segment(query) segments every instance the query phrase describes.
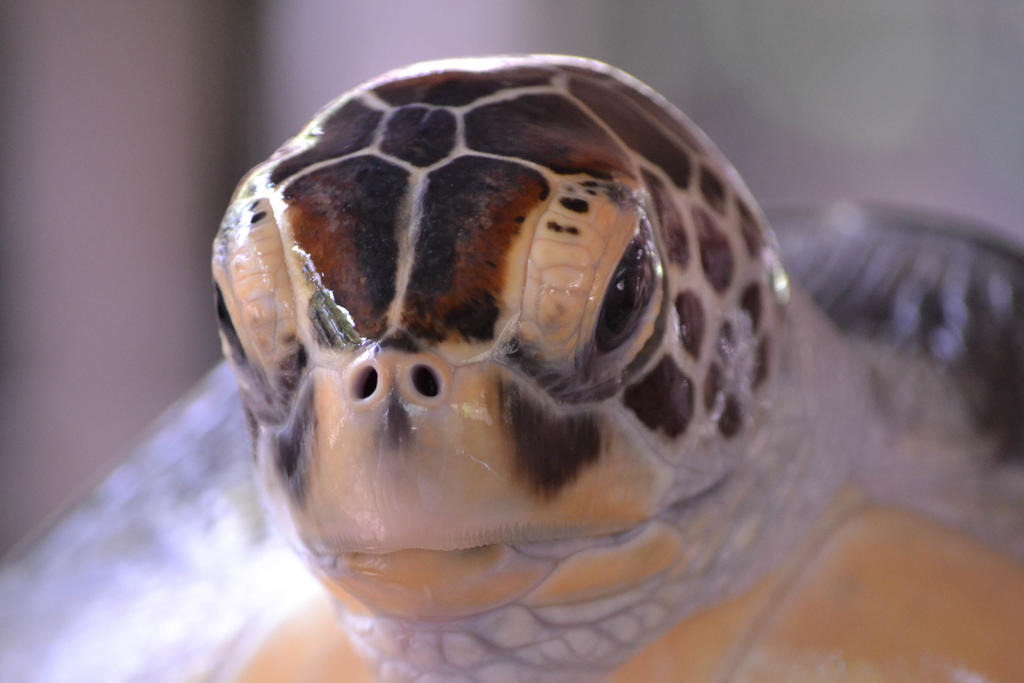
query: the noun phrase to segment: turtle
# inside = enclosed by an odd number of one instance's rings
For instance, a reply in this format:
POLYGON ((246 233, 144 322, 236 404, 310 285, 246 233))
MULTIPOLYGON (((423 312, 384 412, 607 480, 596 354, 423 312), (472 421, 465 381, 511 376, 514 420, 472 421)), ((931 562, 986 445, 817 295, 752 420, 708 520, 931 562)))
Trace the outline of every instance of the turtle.
POLYGON ((577 58, 534 55, 423 64, 382 76, 336 101, 240 185, 214 243, 215 299, 227 358, 129 450, 125 461, 45 534, 0 562, 0 680, 520 680, 1021 680, 1020 634, 1024 547, 1024 250, 976 237, 975 225, 915 210, 852 204, 763 214, 748 189, 703 133, 651 89, 610 66, 577 58), (252 457, 277 532, 262 508, 251 472, 252 457))
MULTIPOLYGON (((241 180, 214 241, 212 260, 222 347, 237 379, 261 485, 273 517, 330 595, 280 628, 240 669, 239 680, 264 680, 271 670, 338 680, 457 681, 877 679, 1021 680, 1024 664, 1016 646, 1024 616, 1024 489, 1006 461, 1010 442, 978 416, 963 372, 903 348, 841 334, 786 271, 775 236, 748 187, 706 135, 655 91, 620 70, 595 61, 561 56, 501 56, 420 63, 365 82, 330 103, 297 135, 241 180)), ((985 405, 991 416, 1008 407, 1014 425, 1021 403, 998 399, 985 405)), ((843 260, 821 272, 841 295, 843 260)))

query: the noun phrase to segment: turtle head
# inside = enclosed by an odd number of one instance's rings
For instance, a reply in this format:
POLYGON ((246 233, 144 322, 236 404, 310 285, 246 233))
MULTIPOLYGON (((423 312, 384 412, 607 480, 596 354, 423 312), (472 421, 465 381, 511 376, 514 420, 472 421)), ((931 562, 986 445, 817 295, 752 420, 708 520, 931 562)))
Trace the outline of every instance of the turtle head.
POLYGON ((709 487, 723 474, 756 419, 754 392, 770 373, 770 332, 778 322, 778 273, 756 209, 736 175, 699 133, 642 85, 603 66, 581 60, 518 60, 469 60, 396 73, 362 86, 325 108, 306 129, 242 182, 215 240, 213 265, 224 350, 238 377, 263 482, 303 548, 326 574, 377 607, 422 616, 477 610, 532 589, 552 569, 548 561, 510 557, 511 547, 624 533, 655 518, 668 506, 709 487), (438 596, 462 567, 465 575, 488 576, 486 596, 457 608, 438 596), (439 583, 415 599, 401 589, 412 565, 421 585, 433 571, 439 583))

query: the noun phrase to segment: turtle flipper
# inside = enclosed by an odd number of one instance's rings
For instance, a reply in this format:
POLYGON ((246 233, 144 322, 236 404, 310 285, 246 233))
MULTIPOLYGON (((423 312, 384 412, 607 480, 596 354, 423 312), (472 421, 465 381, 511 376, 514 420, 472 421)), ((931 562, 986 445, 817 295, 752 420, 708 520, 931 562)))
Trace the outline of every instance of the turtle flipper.
POLYGON ((779 239, 783 259, 792 277, 802 285, 842 330, 902 351, 922 352, 951 373, 963 391, 978 429, 1000 439, 1000 452, 1021 463, 1024 457, 1024 250, 983 238, 984 230, 970 223, 920 211, 888 207, 841 204, 828 209, 784 210, 768 213, 779 239))

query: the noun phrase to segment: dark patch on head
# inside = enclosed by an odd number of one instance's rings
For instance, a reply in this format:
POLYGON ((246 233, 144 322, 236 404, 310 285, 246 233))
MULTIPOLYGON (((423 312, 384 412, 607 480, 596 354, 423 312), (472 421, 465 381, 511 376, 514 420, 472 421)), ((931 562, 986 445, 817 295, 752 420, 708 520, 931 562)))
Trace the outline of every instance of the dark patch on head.
POLYGON ((253 418, 272 423, 280 423, 290 408, 295 391, 305 373, 307 362, 306 351, 295 337, 280 340, 282 344, 292 349, 282 360, 277 368, 263 368, 260 364, 251 362, 246 354, 231 318, 219 286, 215 284, 215 301, 220 331, 227 344, 227 354, 236 372, 247 379, 240 384, 240 397, 247 413, 252 414, 253 418))
POLYGON ((441 71, 387 83, 376 88, 375 93, 382 99, 392 105, 398 106, 419 103, 443 106, 463 106, 485 96, 510 88, 545 85, 549 82, 552 73, 542 68, 521 67, 504 69, 482 73, 459 71, 441 71))
POLYGON ((762 231, 760 227, 746 204, 741 200, 737 198, 736 201, 739 217, 741 234, 748 252, 751 258, 757 258, 764 245, 762 231))
POLYGON ((514 444, 516 470, 534 490, 549 498, 577 478, 585 467, 596 461, 600 454, 601 438, 596 419, 589 412, 561 415, 547 407, 536 403, 526 396, 515 383, 502 383, 499 390, 503 422, 514 444))
POLYGON ((215 284, 215 304, 219 328, 228 345, 231 361, 238 367, 248 367, 248 359, 228 310, 219 285, 215 284))
POLYGON ((751 320, 752 330, 756 333, 759 329, 762 312, 762 303, 761 290, 759 284, 755 282, 747 286, 744 290, 741 296, 740 303, 741 308, 745 311, 751 320))
POLYGON ((407 410, 393 390, 387 400, 387 405, 381 418, 379 441, 392 451, 400 451, 407 445, 412 435, 412 430, 407 410))
POLYGON ((723 376, 721 368, 717 363, 712 363, 709 367, 703 384, 704 402, 705 409, 709 414, 714 408, 717 396, 722 393, 723 385, 723 376))
POLYGON ((677 295, 674 303, 679 319, 679 333, 682 344, 692 357, 698 358, 704 334, 704 314, 702 305, 699 297, 691 291, 684 291, 677 295))
POLYGON ((327 166, 300 177, 286 187, 284 195, 290 205, 287 211, 297 245, 308 253, 324 287, 333 292, 335 303, 350 313, 359 333, 366 337, 378 336, 385 330, 387 308, 395 295, 398 251, 398 231, 406 229, 400 215, 405 203, 408 173, 403 169, 377 158, 362 156, 327 166))
POLYGON ((297 339, 293 338, 283 342, 290 345, 295 344, 295 350, 283 358, 277 369, 277 384, 284 395, 290 399, 299 385, 304 376, 308 362, 308 356, 305 348, 297 339))
POLYGON ((729 395, 725 400, 723 410, 718 420, 718 427, 719 431, 724 437, 729 438, 735 435, 739 430, 742 425, 742 413, 739 401, 735 396, 729 395))
POLYGON ((304 151, 281 161, 271 173, 270 182, 275 185, 305 168, 318 162, 352 153, 370 145, 383 114, 367 107, 356 100, 351 100, 327 117, 320 126, 322 131, 316 138, 312 146, 304 151))
POLYGON ((428 166, 442 159, 450 153, 455 143, 456 120, 453 114, 446 110, 414 106, 399 108, 388 119, 381 144, 381 150, 417 166, 428 166))
POLYGON ((314 408, 313 382, 305 382, 287 424, 275 436, 276 456, 275 461, 278 472, 283 478, 285 487, 295 501, 301 502, 305 496, 307 484, 306 473, 310 455, 310 444, 316 429, 316 416, 314 408))
POLYGON ((515 163, 465 155, 428 174, 422 202, 422 217, 415 247, 415 257, 406 293, 403 324, 415 337, 440 342, 453 330, 469 341, 491 339, 499 312, 499 302, 504 286, 507 251, 523 225, 514 218, 527 214, 549 196, 548 184, 539 173, 515 163))
POLYGON ((666 115, 660 106, 630 88, 590 78, 571 78, 569 90, 597 115, 620 137, 624 143, 662 169, 675 185, 684 190, 688 185, 693 171, 689 152, 679 139, 689 137, 680 124, 666 115))
POLYGON ((694 390, 691 382, 676 365, 670 357, 664 356, 648 374, 636 383, 627 387, 624 393, 624 402, 649 429, 659 429, 670 437, 675 437, 684 432, 693 416, 694 402, 694 390))
POLYGON ((500 155, 521 158, 543 165, 560 174, 583 173, 606 180, 615 175, 632 177, 631 164, 627 155, 613 139, 589 116, 563 96, 552 94, 522 95, 514 99, 481 106, 465 114, 466 145, 472 149, 500 155))
MULTIPOLYGON (((718 427, 721 434, 727 438, 736 434, 742 425, 742 411, 739 399, 731 393, 724 396, 721 412, 718 417, 718 427)), ((724 392, 724 386, 725 380, 722 368, 717 362, 712 362, 705 377, 703 389, 704 395, 704 405, 706 410, 709 414, 714 410, 717 397, 724 392)), ((725 321, 720 328, 716 345, 721 358, 728 366, 731 357, 735 350, 735 330, 729 321, 725 321)))
POLYGON ((713 288, 720 293, 724 292, 728 287, 732 279, 734 263, 730 245, 725 235, 718 227, 713 217, 705 209, 695 205, 692 209, 692 215, 697 231, 697 235, 702 267, 706 278, 713 288))
POLYGON ((589 204, 585 199, 577 198, 564 197, 559 200, 559 202, 564 208, 577 213, 587 213, 589 210, 589 204))
POLYGON ((689 245, 683 221, 669 192, 658 178, 647 171, 643 171, 642 176, 654 203, 654 207, 658 216, 670 260, 674 262, 682 268, 687 265, 689 257, 689 245))
POLYGON ((552 220, 553 221, 548 221, 546 227, 553 232, 560 233, 564 232, 573 235, 578 235, 580 232, 578 228, 574 226, 564 226, 552 220))
POLYGON ((703 196, 710 207, 720 214, 725 214, 725 189, 723 184, 719 177, 707 167, 702 165, 700 169, 699 185, 703 196))
POLYGON ((416 353, 420 351, 420 346, 417 341, 404 331, 398 330, 388 333, 379 343, 380 349, 392 349, 409 353, 416 353))

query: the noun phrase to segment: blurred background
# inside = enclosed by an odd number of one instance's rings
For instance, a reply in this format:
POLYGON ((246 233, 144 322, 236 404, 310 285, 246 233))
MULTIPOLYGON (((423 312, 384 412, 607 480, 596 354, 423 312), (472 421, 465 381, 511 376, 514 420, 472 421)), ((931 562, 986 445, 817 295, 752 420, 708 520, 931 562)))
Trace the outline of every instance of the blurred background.
POLYGON ((209 245, 234 183, 335 95, 390 68, 425 59, 492 53, 555 52, 595 57, 624 68, 666 95, 705 129, 739 170, 763 205, 820 204, 840 199, 883 200, 944 211, 979 220, 1003 238, 1024 246, 1024 4, 1015 0, 966 2, 959 0, 723 0, 627 3, 614 0, 433 0, 429 2, 302 0, 256 2, 195 0, 177 2, 0 0, 0 241, 0 426, 0 553, 73 503, 115 465, 146 425, 218 360, 208 261, 209 245))

